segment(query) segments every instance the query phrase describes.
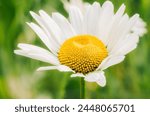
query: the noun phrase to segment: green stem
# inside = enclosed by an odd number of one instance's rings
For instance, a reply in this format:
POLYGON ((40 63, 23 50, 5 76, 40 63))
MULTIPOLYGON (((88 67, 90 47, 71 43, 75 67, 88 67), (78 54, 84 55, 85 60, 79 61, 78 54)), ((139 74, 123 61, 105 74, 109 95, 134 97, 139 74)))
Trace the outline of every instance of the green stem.
POLYGON ((85 82, 83 77, 81 77, 80 82, 80 99, 84 99, 85 97, 85 82))

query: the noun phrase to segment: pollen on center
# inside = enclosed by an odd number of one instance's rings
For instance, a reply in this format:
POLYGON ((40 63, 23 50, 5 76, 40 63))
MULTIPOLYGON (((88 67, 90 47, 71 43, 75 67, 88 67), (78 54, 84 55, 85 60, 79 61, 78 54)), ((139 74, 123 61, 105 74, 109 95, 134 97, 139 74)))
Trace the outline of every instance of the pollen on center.
POLYGON ((80 36, 75 36, 71 38, 66 40, 62 45, 58 53, 58 58, 61 64, 65 65, 69 67, 77 73, 81 73, 86 74, 95 70, 108 55, 108 53, 106 47, 103 43, 103 42, 99 40, 99 39, 94 36, 88 35, 78 35, 80 36))

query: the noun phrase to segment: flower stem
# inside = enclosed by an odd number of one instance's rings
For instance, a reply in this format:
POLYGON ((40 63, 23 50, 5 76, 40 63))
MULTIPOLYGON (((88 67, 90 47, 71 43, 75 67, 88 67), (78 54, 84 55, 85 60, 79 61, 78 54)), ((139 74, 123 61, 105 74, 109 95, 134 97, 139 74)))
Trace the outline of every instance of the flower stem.
POLYGON ((85 97, 85 82, 83 77, 81 77, 80 82, 80 99, 84 99, 85 97))

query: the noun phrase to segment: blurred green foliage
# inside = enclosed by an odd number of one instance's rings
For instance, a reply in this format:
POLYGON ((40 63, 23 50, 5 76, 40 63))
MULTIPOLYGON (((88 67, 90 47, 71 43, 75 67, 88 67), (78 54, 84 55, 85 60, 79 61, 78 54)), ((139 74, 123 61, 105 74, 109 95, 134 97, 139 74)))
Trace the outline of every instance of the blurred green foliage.
MULTIPOLYGON (((60 0, 0 0, 0 98, 79 98, 79 78, 70 78, 70 73, 62 73, 58 71, 48 71, 40 73, 35 71, 39 66, 44 65, 48 65, 41 62, 15 55, 13 52, 19 42, 26 43, 35 44, 44 47, 42 43, 38 37, 34 33, 26 24, 25 22, 34 20, 30 17, 29 11, 31 10, 38 13, 38 10, 43 9, 49 13, 57 11, 67 16, 67 15, 60 0)), ((130 16, 135 13, 139 13, 143 19, 147 22, 148 33, 143 37, 140 40, 138 48, 128 55, 125 60, 121 63, 106 70, 107 86, 103 88, 99 86, 95 83, 90 83, 86 82, 86 98, 150 98, 150 70, 149 72, 150 64, 150 26, 150 14, 149 10, 150 6, 150 0, 111 0, 115 5, 115 9, 118 9, 121 4, 125 3, 126 7, 126 11, 130 16)), ((102 4, 105 0, 96 0, 99 2, 102 4)), ((85 0, 91 3, 95 1, 95 0, 85 0)))

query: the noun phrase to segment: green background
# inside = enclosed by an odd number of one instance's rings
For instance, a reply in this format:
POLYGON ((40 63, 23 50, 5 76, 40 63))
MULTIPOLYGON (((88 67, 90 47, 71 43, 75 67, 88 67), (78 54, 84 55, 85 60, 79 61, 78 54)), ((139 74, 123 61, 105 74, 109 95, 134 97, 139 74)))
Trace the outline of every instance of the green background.
MULTIPOLYGON (((20 56, 14 54, 12 50, 17 49, 17 44, 21 42, 24 43, 28 43, 45 47, 40 40, 35 34, 27 25, 25 22, 33 21, 33 19, 28 12, 31 10, 37 13, 39 9, 43 9, 50 14, 53 12, 57 11, 61 13, 66 16, 67 15, 60 0, 0 0, 0 98, 79 98, 80 82, 80 78, 70 78, 70 73, 63 73, 56 71, 36 72, 35 70, 40 66, 49 65, 45 63, 20 56)), ((137 49, 132 52, 126 56, 125 60, 121 63, 110 68, 105 70, 107 79, 107 85, 103 88, 99 86, 95 83, 90 83, 86 82, 86 98, 136 98, 150 98, 150 51, 149 53, 150 45, 150 7, 150 0, 111 0, 115 5, 115 9, 116 11, 123 2, 126 6, 126 12, 131 16, 135 13, 139 13, 142 18, 147 22, 147 26, 148 32, 145 36, 141 38, 137 49)), ((102 4, 105 0, 97 0, 102 4)), ((90 4, 95 0, 89 0, 90 4)))

